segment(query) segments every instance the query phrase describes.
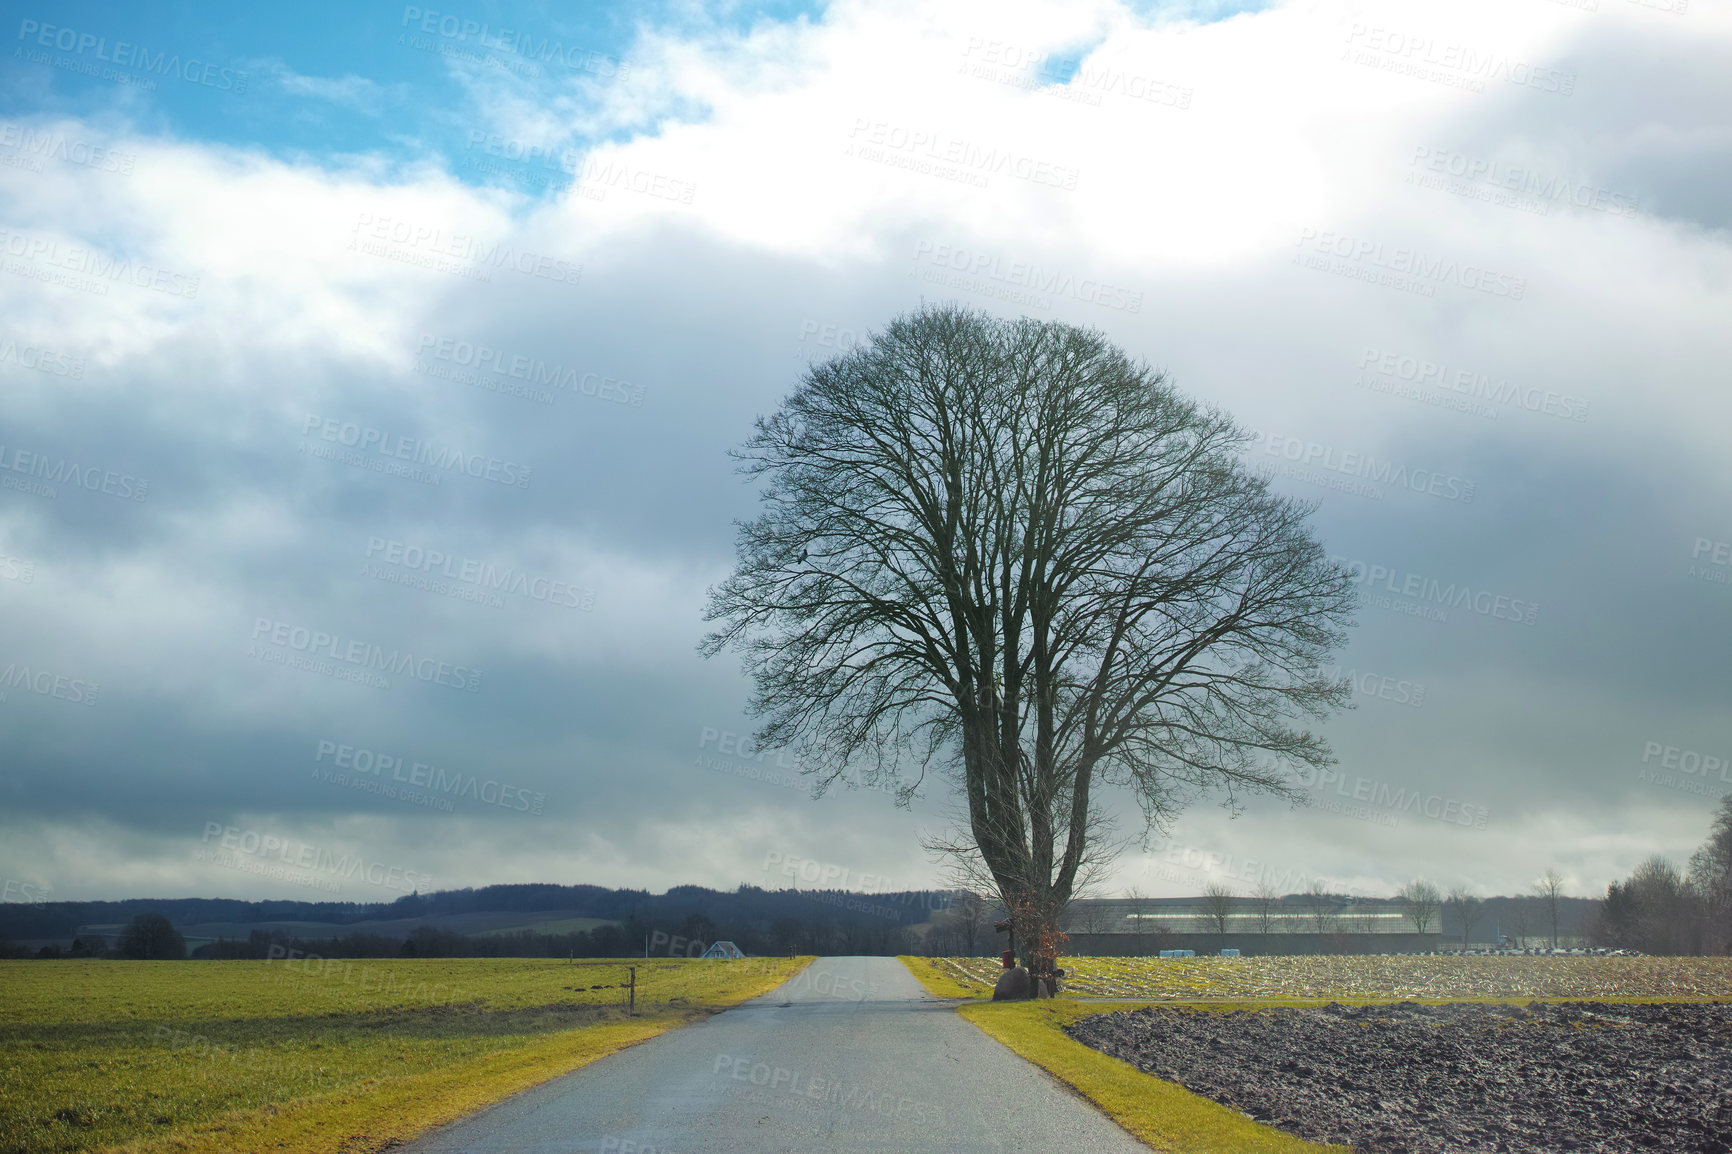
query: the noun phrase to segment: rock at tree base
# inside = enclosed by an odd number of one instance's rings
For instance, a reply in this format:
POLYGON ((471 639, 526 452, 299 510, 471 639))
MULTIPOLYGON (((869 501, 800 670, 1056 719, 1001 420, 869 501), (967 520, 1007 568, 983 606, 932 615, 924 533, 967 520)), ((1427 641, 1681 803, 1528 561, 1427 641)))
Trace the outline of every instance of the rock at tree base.
POLYGON ((1032 984, 1027 970, 1022 967, 1014 967, 1003 972, 997 982, 991 1000, 1022 1000, 1031 997, 1032 984))

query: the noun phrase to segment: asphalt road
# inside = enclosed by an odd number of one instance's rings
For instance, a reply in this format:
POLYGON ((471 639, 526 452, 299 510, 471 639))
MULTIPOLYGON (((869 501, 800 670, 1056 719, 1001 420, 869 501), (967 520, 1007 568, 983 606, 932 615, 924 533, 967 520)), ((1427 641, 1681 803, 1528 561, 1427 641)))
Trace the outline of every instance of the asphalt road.
POLYGON ((869 1154, 970 1154, 987 1151, 1038 1154, 1146 1154, 1148 1149, 1087 1103, 956 1015, 945 1002, 932 998, 894 957, 821 958, 781 988, 742 1006, 620 1052, 441 1129, 401 1149, 412 1154, 869 1154))

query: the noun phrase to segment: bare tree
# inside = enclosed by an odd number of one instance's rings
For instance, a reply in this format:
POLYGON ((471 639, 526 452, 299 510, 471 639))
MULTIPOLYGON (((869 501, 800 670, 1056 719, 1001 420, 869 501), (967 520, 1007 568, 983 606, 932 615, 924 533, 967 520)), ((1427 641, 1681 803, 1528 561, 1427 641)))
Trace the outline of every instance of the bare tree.
POLYGON ((1533 912, 1529 899, 1518 894, 1508 899, 1504 906, 1505 914, 1512 933, 1506 936, 1511 936, 1519 947, 1525 948, 1533 912))
POLYGON ((1069 928, 1088 934, 1098 934, 1104 932, 1110 919, 1110 911, 1101 905, 1098 900, 1074 900, 1070 907, 1069 928))
POLYGON ((1334 763, 1326 742, 1298 726, 1349 706, 1349 685, 1325 672, 1356 605, 1352 579, 1308 532, 1310 505, 1276 495, 1239 457, 1247 436, 1224 414, 1200 407, 1093 331, 937 305, 898 319, 848 354, 808 368, 799 386, 737 452, 744 472, 761 480, 762 514, 739 527, 737 570, 711 592, 703 653, 739 648, 752 678, 760 748, 790 748, 819 779, 815 793, 835 781, 896 782, 904 806, 935 764, 956 776, 967 823, 930 849, 979 856, 1039 972, 1053 968, 1058 918, 1090 863, 1101 858, 1102 786, 1128 789, 1152 833, 1202 791, 1219 791, 1230 809, 1256 791, 1302 800, 1292 769, 1334 763))
POLYGON ((1559 943, 1559 925, 1563 895, 1564 879, 1555 868, 1550 868, 1534 883, 1532 888, 1542 907, 1542 911, 1550 926, 1552 948, 1557 948, 1559 943))
POLYGON ((1259 881, 1252 897, 1253 909, 1257 918, 1260 932, 1266 935, 1271 931, 1271 924, 1281 900, 1280 896, 1268 880, 1264 878, 1259 881))
POLYGON ((1234 892, 1226 883, 1211 879, 1204 887, 1202 893, 1202 905, 1205 916, 1214 923, 1217 935, 1224 938, 1228 921, 1232 914, 1236 899, 1234 892))
POLYGON ((944 911, 944 923, 956 936, 963 948, 965 956, 977 957, 977 947, 990 920, 991 910, 989 901, 978 894, 966 891, 956 893, 944 911))
POLYGON ((1431 926, 1438 913, 1442 900, 1441 896, 1435 885, 1423 879, 1415 879, 1402 889, 1399 894, 1407 916, 1412 921, 1416 933, 1423 934, 1430 932, 1431 926))
POLYGON ((1330 929, 1337 903, 1335 897, 1329 892, 1327 880, 1318 877, 1312 881, 1305 894, 1306 907, 1313 921, 1315 933, 1327 933, 1330 929))
POLYGON ((1719 809, 1711 825, 1708 838, 1690 859, 1688 867, 1689 886, 1700 902, 1704 921, 1705 947, 1712 952, 1723 953, 1732 952, 1732 793, 1722 797, 1719 809))
POLYGON ((1479 920, 1483 912, 1483 903, 1481 898, 1471 892, 1464 886, 1457 885, 1450 890, 1444 904, 1456 917, 1460 927, 1462 947, 1466 949, 1472 928, 1479 920))
POLYGON ((1133 948, 1139 955, 1147 952, 1144 940, 1144 925, 1148 902, 1148 897, 1137 887, 1132 887, 1127 890, 1125 895, 1130 922, 1135 935, 1133 948))

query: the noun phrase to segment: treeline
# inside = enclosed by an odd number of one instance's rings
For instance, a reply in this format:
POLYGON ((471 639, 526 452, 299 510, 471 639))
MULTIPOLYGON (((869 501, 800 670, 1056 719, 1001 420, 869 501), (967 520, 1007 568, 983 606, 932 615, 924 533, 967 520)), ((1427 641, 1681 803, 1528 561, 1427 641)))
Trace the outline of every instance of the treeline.
POLYGON ((524 885, 417 895, 381 906, 299 903, 304 909, 283 909, 288 903, 213 902, 205 899, 74 903, 0 910, 0 957, 116 957, 232 959, 280 957, 290 950, 330 957, 615 957, 696 956, 715 940, 731 940, 748 954, 804 953, 889 955, 922 951, 922 935, 912 927, 943 916, 954 895, 939 890, 869 895, 835 891, 769 891, 747 886, 728 894, 689 885, 660 894, 582 886, 524 885), (420 918, 503 911, 558 912, 561 917, 615 918, 588 931, 542 932, 530 927, 515 931, 464 934, 436 924, 407 925, 420 918), (277 922, 307 921, 315 910, 326 925, 357 925, 355 931, 310 938, 282 925, 255 928, 241 938, 205 943, 188 952, 180 932, 207 919, 244 925, 266 909, 277 922), (82 927, 107 924, 121 911, 131 915, 124 932, 113 942, 82 927), (59 938, 58 942, 29 949, 7 944, 12 938, 59 938))
POLYGON ((134 917, 112 947, 97 939, 75 939, 70 947, 43 946, 33 954, 16 947, 0 947, 0 956, 50 958, 120 958, 150 960, 268 960, 314 956, 336 958, 447 958, 468 957, 563 958, 698 957, 716 940, 732 940, 745 953, 755 955, 817 954, 894 955, 923 952, 925 944, 920 934, 901 926, 780 919, 766 927, 718 927, 701 918, 678 926, 659 926, 645 922, 601 925, 590 931, 550 934, 527 931, 470 936, 424 924, 402 938, 361 932, 325 938, 304 938, 281 931, 253 930, 242 940, 219 939, 188 951, 185 940, 161 914, 134 917))
POLYGON ((1692 856, 1684 874, 1658 854, 1641 863, 1628 879, 1610 884, 1591 933, 1596 944, 1635 949, 1655 955, 1732 954, 1732 794, 1724 796, 1705 843, 1692 856))
POLYGON ((403 939, 360 933, 325 939, 303 939, 279 932, 253 931, 245 941, 218 941, 192 950, 194 959, 271 959, 312 956, 340 958, 456 958, 461 957, 568 958, 697 957, 716 940, 731 940, 746 954, 758 956, 801 954, 852 954, 889 956, 920 952, 921 936, 905 927, 862 924, 810 923, 784 918, 768 927, 660 926, 642 922, 604 925, 589 931, 553 934, 524 931, 499 934, 465 935, 431 926, 420 926, 403 939))
POLYGON ((925 922, 951 902, 952 894, 942 891, 910 891, 866 895, 842 891, 768 890, 746 884, 729 893, 696 886, 676 886, 664 894, 582 885, 521 884, 492 886, 407 895, 388 903, 270 901, 262 902, 194 898, 0 904, 0 940, 70 940, 88 925, 124 925, 143 913, 161 914, 176 926, 308 922, 357 927, 356 933, 380 932, 363 924, 480 913, 547 913, 636 923, 658 928, 680 927, 694 916, 745 933, 765 933, 776 921, 900 928, 925 922))

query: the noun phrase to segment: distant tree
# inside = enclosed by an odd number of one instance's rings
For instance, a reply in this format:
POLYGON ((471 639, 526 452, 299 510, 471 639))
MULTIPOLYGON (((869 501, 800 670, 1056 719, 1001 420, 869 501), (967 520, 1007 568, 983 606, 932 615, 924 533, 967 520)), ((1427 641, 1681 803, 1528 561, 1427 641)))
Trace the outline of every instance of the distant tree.
POLYGON ((1608 885, 1606 897, 1600 905, 1592 939, 1599 946, 1634 949, 1639 948, 1638 909, 1635 894, 1628 884, 1615 881, 1608 885))
POLYGON ((1327 880, 1318 877, 1311 882, 1304 895, 1305 906, 1313 922, 1315 932, 1321 933, 1329 932, 1337 904, 1335 897, 1329 892, 1327 880))
POLYGON ((987 928, 990 919, 991 907, 989 900, 978 893, 964 892, 952 907, 956 910, 955 923, 964 943, 967 956, 975 957, 980 939, 987 928))
POLYGON ((942 909, 935 912, 931 920, 934 928, 927 940, 936 947, 940 943, 947 943, 941 951, 935 948, 934 953, 958 953, 970 957, 977 956, 977 950, 990 918, 991 904, 979 895, 965 891, 958 891, 952 894, 949 904, 942 909))
POLYGON ((1139 955, 1147 952, 1144 942, 1145 919, 1148 903, 1148 897, 1137 887, 1130 887, 1125 896, 1131 927, 1134 934, 1134 951, 1139 955))
POLYGON ((1258 882, 1252 896, 1252 907, 1258 922, 1260 932, 1265 935, 1271 932, 1271 924, 1281 901, 1280 896, 1266 877, 1258 882))
POLYGON ((1708 838, 1692 857, 1689 864, 1689 884, 1700 905, 1704 926, 1704 947, 1710 952, 1720 954, 1732 952, 1732 793, 1722 797, 1719 810, 1713 821, 1708 838))
POLYGON ((1541 910, 1550 927, 1551 947, 1557 949, 1559 942, 1559 924, 1563 896, 1564 878, 1554 868, 1549 868, 1533 885, 1533 892, 1540 902, 1541 910))
POLYGON ((1473 928, 1480 919, 1484 912, 1482 899, 1463 886, 1459 885, 1451 889, 1445 901, 1446 906, 1456 917, 1460 930, 1462 947, 1466 948, 1473 928))
POLYGON ((184 960, 186 956, 186 944, 184 938, 166 917, 152 912, 135 916, 124 929, 119 946, 121 957, 136 960, 184 960))
POLYGON ((1693 953, 1699 948, 1701 927, 1699 917, 1700 906, 1679 872, 1663 856, 1655 855, 1640 863, 1625 884, 1634 909, 1635 944, 1642 952, 1658 955, 1677 955, 1693 953))
POLYGON ((695 912, 687 916, 683 924, 681 935, 690 941, 702 943, 705 947, 717 938, 716 924, 708 915, 695 912))
POLYGON ((1413 924, 1416 933, 1422 934, 1429 933, 1440 908, 1442 898, 1436 886, 1423 879, 1415 879, 1402 889, 1398 895, 1403 905, 1406 915, 1413 924))
POLYGON ((1519 895, 1508 898, 1504 905, 1504 920, 1508 923, 1510 932, 1506 936, 1515 942, 1518 947, 1525 948, 1534 911, 1529 898, 1519 895))
POLYGON ((1074 900, 1067 911, 1065 922, 1066 928, 1072 931, 1090 934, 1105 932, 1111 914, 1097 900, 1074 900))
POLYGON ((1224 937, 1228 920, 1232 914, 1236 899, 1234 891, 1224 883, 1217 880, 1212 880, 1205 885, 1202 894, 1202 904, 1205 916, 1214 923, 1217 935, 1224 937))

